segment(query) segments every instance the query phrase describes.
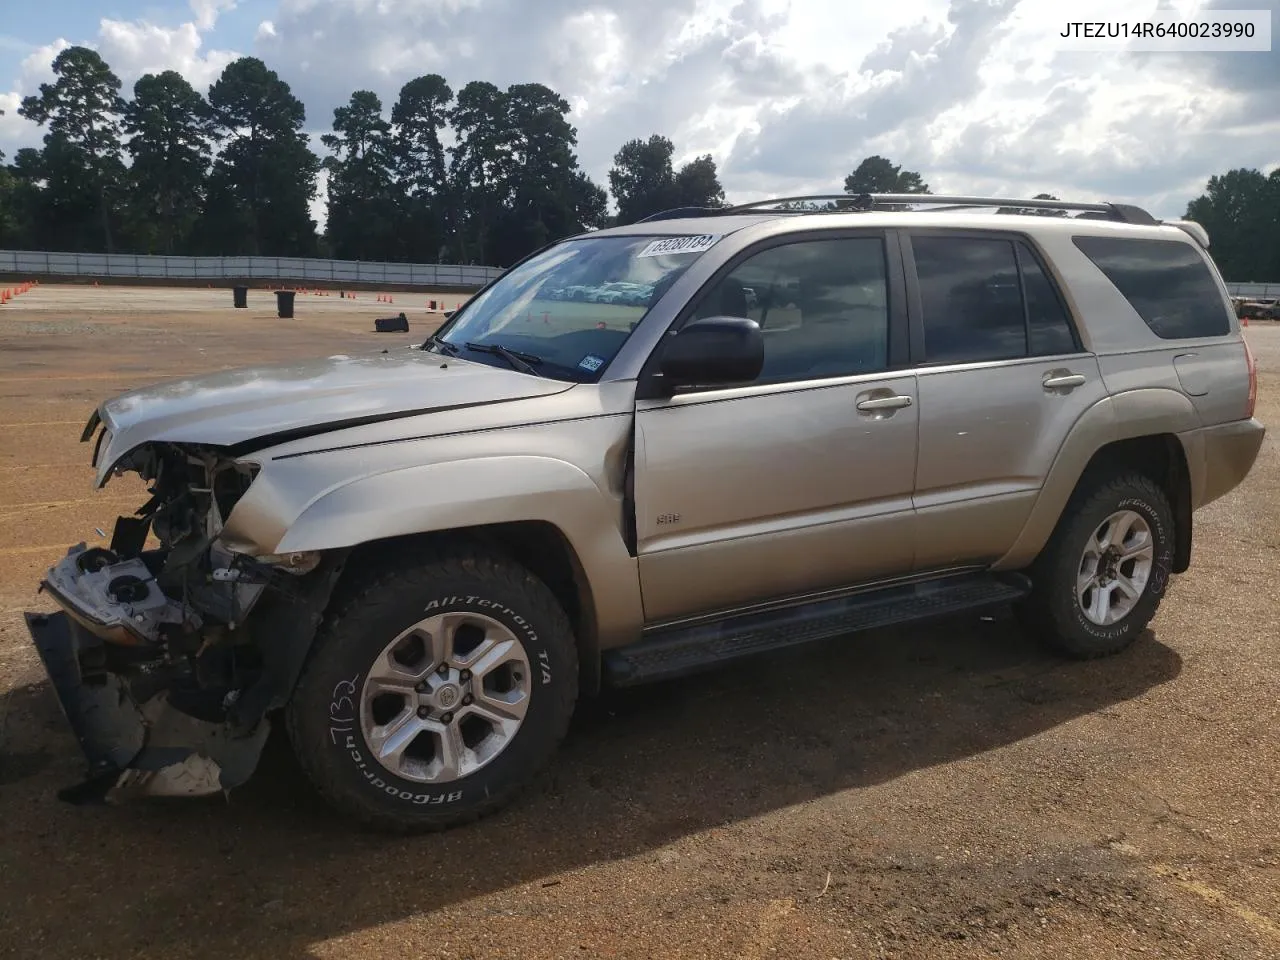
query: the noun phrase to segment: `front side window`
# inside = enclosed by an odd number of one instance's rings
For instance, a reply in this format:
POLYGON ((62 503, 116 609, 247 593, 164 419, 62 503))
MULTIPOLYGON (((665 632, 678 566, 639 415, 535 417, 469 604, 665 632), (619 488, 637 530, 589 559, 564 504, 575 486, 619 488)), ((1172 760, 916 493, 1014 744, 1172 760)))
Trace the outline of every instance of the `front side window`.
POLYGON ((689 266, 718 241, 717 236, 606 236, 581 238, 560 243, 511 270, 471 302, 442 332, 431 348, 494 365, 510 364, 542 376, 584 382, 595 381, 649 310, 689 266))
POLYGON ((1072 241, 1102 272, 1126 299, 1156 335, 1164 339, 1180 339, 1226 335, 1231 331, 1228 308, 1206 262, 1190 244, 1178 241, 1102 236, 1075 236, 1072 241))
POLYGON ((750 256, 712 287, 697 305, 694 317, 730 316, 751 318, 761 326, 765 345, 765 361, 756 383, 786 382, 879 372, 887 369, 889 317, 887 274, 884 241, 879 236, 800 241, 772 247, 750 256))

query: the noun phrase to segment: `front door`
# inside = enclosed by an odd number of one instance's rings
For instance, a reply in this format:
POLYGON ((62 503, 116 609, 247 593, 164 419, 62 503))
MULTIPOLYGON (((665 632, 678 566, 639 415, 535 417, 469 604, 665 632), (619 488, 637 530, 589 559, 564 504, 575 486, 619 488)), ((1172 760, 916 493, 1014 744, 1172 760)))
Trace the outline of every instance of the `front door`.
POLYGON ((746 252, 697 302, 692 316, 749 316, 760 324, 766 340, 765 366, 755 382, 686 392, 637 404, 635 505, 640 577, 647 622, 662 622, 812 593, 909 572, 914 561, 914 515, 911 499, 916 466, 918 408, 915 376, 891 359, 891 325, 906 323, 899 262, 881 234, 865 231, 846 235, 783 242, 746 252))

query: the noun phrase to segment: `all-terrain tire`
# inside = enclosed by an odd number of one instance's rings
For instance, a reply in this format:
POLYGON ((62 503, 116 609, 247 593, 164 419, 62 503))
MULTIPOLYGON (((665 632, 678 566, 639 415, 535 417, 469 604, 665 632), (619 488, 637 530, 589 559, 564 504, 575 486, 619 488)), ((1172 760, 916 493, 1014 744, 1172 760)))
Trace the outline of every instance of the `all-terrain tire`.
POLYGON ((468 822, 505 806, 547 766, 567 730, 578 693, 578 661, 571 623, 548 587, 517 563, 479 550, 463 550, 421 560, 407 569, 391 569, 367 575, 345 592, 320 628, 311 655, 286 711, 290 738, 302 768, 322 796, 338 810, 377 830, 399 833, 439 830, 468 822), (417 623, 438 613, 476 613, 504 625, 523 647, 530 668, 528 706, 519 728, 499 754, 470 774, 439 784, 396 776, 373 757, 360 723, 360 694, 371 666, 391 641, 417 623))
POLYGON ((1076 659, 1090 659, 1119 653, 1135 641, 1155 615, 1169 583, 1174 553, 1174 518, 1167 496, 1155 482, 1140 473, 1128 472, 1097 480, 1076 494, 1068 504, 1052 537, 1030 571, 1034 587, 1029 597, 1017 606, 1016 613, 1025 628, 1055 651, 1076 659), (1137 601, 1126 615, 1111 624, 1100 625, 1086 616, 1077 594, 1077 579, 1087 543, 1108 518, 1120 511, 1132 511, 1145 520, 1153 543, 1151 571, 1137 601))

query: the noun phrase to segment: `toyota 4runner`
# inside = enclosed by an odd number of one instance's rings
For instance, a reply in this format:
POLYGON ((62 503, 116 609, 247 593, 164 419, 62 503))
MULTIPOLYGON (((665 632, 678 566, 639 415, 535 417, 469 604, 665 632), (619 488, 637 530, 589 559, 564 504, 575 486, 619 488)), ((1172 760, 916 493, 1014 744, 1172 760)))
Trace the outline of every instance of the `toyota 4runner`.
POLYGON ((69 800, 229 791, 251 776, 273 717, 282 716, 303 769, 330 803, 363 822, 393 830, 448 827, 501 807, 551 760, 579 697, 602 687, 663 679, 757 652, 935 616, 1012 604, 1029 633, 1072 658, 1113 654, 1135 641, 1192 555, 1193 511, 1235 488, 1252 468, 1265 431, 1254 418, 1256 368, 1199 224, 1160 222, 1130 205, 885 195, 788 199, 717 211, 683 210, 553 243, 503 273, 418 347, 221 373, 133 391, 102 403, 86 426, 99 486, 129 470, 149 482, 150 500, 115 526, 108 546, 73 546, 41 583, 63 612, 27 615, 31 634, 89 766, 86 780, 61 792, 69 800))

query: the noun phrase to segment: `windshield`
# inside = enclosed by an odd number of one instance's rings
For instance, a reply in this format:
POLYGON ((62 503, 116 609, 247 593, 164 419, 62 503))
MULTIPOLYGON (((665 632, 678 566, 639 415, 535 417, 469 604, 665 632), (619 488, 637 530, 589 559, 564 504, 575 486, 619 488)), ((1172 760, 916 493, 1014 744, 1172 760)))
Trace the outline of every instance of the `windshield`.
POLYGON ((595 381, 651 307, 692 263, 720 238, 713 236, 681 237, 609 236, 580 238, 560 243, 511 270, 475 299, 432 342, 434 349, 494 365, 509 365, 541 376, 587 382, 595 381))

